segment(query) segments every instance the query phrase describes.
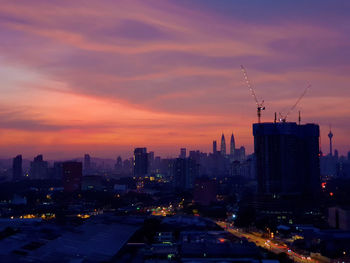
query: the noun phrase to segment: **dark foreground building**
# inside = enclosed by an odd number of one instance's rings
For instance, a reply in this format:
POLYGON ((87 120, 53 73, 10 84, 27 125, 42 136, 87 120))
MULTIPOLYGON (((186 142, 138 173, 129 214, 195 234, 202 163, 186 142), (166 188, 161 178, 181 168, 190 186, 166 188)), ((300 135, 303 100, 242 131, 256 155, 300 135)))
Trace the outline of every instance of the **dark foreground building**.
POLYGON ((67 192, 71 192, 78 191, 81 189, 82 175, 82 163, 80 162, 70 161, 72 162, 66 162, 62 163, 62 171, 63 183, 64 191, 67 192))
POLYGON ((141 177, 145 176, 148 172, 148 159, 147 148, 135 148, 134 152, 133 161, 133 168, 134 176, 137 177, 141 177))
POLYGON ((298 125, 293 122, 283 122, 281 123, 267 123, 253 124, 254 145, 257 167, 258 193, 262 195, 294 195, 306 197, 313 197, 317 196, 320 186, 319 149, 319 126, 315 124, 298 125))
POLYGON ((12 169, 13 177, 12 177, 14 181, 16 181, 21 180, 23 175, 22 164, 22 155, 18 155, 14 158, 13 159, 13 164, 12 169))

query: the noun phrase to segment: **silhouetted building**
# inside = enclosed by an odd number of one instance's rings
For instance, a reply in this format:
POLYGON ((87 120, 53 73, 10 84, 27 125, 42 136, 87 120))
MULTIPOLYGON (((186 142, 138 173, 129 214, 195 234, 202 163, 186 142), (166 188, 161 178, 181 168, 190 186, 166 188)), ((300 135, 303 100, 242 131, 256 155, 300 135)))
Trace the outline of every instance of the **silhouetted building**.
POLYGON ((226 156, 226 144, 224 134, 222 134, 221 141, 221 146, 220 151, 222 156, 226 156))
POLYGON ((332 156, 333 155, 332 146, 332 142, 333 134, 331 130, 330 130, 328 135, 330 142, 330 150, 329 155, 332 156))
POLYGON ((297 125, 296 123, 287 122, 283 123, 269 123, 253 124, 254 146, 257 167, 258 191, 260 194, 281 195, 300 195, 309 196, 316 195, 319 190, 320 180, 319 157, 319 126, 315 124, 297 125))
POLYGON ((53 179, 55 179, 62 180, 63 176, 63 167, 62 169, 63 163, 61 162, 54 162, 53 169, 53 179))
POLYGON ((186 158, 186 148, 182 148, 181 147, 180 152, 179 158, 186 158))
POLYGON ((334 157, 336 160, 337 162, 339 158, 339 154, 337 149, 335 149, 334 152, 334 157))
POLYGON ((119 157, 117 159, 114 168, 115 166, 115 170, 117 173, 121 173, 123 168, 123 165, 121 156, 117 156, 119 157))
POLYGON ((21 180, 23 175, 22 164, 22 155, 17 155, 14 159, 13 157, 12 174, 12 179, 15 181, 21 180))
POLYGON ((207 178, 197 178, 196 180, 195 178, 194 195, 194 201, 199 204, 207 206, 216 201, 217 189, 217 184, 215 180, 207 178))
POLYGON ((153 173, 154 171, 154 152, 152 151, 148 153, 148 173, 153 173))
POLYGON ((235 141, 233 133, 232 132, 230 143, 230 157, 233 158, 234 158, 235 154, 235 141))
POLYGON ((198 166, 195 160, 191 158, 187 158, 183 159, 182 158, 178 158, 174 160, 173 167, 173 177, 175 185, 176 188, 181 189, 189 189, 193 188, 194 181, 197 176, 198 176, 199 170, 198 166))
POLYGON ((146 175, 148 172, 148 159, 147 148, 135 148, 134 153, 133 162, 133 166, 134 176, 138 177, 142 177, 146 175))
POLYGON ((350 231, 350 207, 331 207, 329 208, 328 209, 328 222, 331 227, 345 231, 350 231))
POLYGON ((127 174, 131 174, 133 171, 133 159, 131 158, 129 159, 125 159, 123 162, 123 172, 127 174))
POLYGON ((234 154, 234 160, 241 162, 245 160, 246 159, 245 152, 245 147, 243 146, 239 147, 241 148, 235 149, 234 154))
POLYGON ((215 139, 213 142, 213 154, 216 154, 217 152, 217 142, 215 139))
POLYGON ((79 191, 81 189, 82 175, 82 163, 80 162, 70 161, 68 162, 63 162, 62 165, 62 175, 64 191, 69 192, 79 191))
POLYGON ((85 154, 84 157, 84 169, 87 173, 88 172, 91 170, 91 159, 89 154, 85 154))
POLYGON ((34 158, 30 165, 30 179, 46 179, 48 176, 48 162, 44 161, 42 155, 38 155, 38 156, 34 158))

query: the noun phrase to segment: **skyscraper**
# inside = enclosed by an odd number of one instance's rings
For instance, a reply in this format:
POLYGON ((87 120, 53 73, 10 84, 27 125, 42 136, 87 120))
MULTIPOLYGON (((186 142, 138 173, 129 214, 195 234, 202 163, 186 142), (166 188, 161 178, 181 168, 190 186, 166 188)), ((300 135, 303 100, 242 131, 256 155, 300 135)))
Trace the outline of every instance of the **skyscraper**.
POLYGON ((30 179, 46 179, 48 175, 48 162, 43 160, 43 155, 39 155, 34 158, 30 165, 30 179))
POLYGON ((235 141, 233 133, 232 132, 230 143, 230 157, 233 158, 235 153, 235 141))
POLYGON ((145 176, 148 172, 148 159, 147 148, 135 148, 134 152, 133 161, 133 166, 134 176, 139 177, 145 176))
POLYGON ((115 164, 115 168, 116 172, 120 173, 121 172, 123 167, 122 163, 122 159, 121 156, 118 156, 118 157, 115 164))
POLYGON ((319 126, 315 124, 298 125, 291 122, 283 123, 267 123, 253 124, 254 146, 257 167, 258 190, 260 194, 269 195, 293 195, 316 196, 318 192, 320 179, 319 158, 319 126))
POLYGON ((186 148, 182 148, 181 147, 180 152, 179 158, 186 158, 186 148))
POLYGON ((216 154, 217 152, 217 142, 215 139, 213 142, 213 154, 216 154))
POLYGON ((220 152, 222 156, 226 156, 226 146, 224 134, 222 134, 221 141, 221 145, 220 152))
POLYGON ((13 159, 12 171, 13 177, 11 178, 15 181, 19 181, 18 180, 22 179, 23 172, 22 167, 22 155, 18 155, 14 158, 13 159))
POLYGON ((194 182, 194 181, 198 175, 199 171, 198 165, 197 164, 195 160, 191 158, 184 158, 186 159, 179 158, 175 159, 175 160, 173 164, 173 177, 175 185, 176 188, 181 189, 189 189, 193 188, 194 182))
POLYGON ((152 151, 148 153, 148 173, 152 173, 153 172, 154 164, 154 152, 152 151))
POLYGON ((85 154, 84 157, 84 170, 87 172, 89 172, 91 168, 91 159, 89 154, 85 154))

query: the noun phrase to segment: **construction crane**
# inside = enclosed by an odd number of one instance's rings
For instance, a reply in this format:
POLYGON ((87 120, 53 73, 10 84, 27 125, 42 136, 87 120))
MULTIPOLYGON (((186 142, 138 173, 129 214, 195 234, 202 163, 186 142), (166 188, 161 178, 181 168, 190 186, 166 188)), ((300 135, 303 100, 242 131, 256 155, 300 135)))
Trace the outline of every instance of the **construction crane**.
POLYGON ((260 123, 261 117, 261 111, 264 110, 265 110, 264 101, 263 99, 260 103, 257 98, 254 90, 250 82, 246 71, 242 64, 241 66, 241 69, 244 75, 244 78, 247 85, 251 93, 251 94, 255 101, 257 108, 258 123, 260 123))
MULTIPOLYGON (((312 86, 310 85, 308 85, 308 86, 297 100, 295 103, 290 109, 287 113, 288 114, 283 115, 280 111, 279 116, 280 116, 279 121, 282 122, 286 122, 288 115, 294 110, 301 100, 305 95, 310 87, 312 86)), ((299 123, 300 121, 300 112, 299 114, 299 123)))

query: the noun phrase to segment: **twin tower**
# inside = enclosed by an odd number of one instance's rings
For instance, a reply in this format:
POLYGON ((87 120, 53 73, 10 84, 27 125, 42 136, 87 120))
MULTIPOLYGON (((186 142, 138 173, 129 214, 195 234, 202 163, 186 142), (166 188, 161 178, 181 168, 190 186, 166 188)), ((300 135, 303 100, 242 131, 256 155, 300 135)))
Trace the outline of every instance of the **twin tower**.
MULTIPOLYGON (((222 134, 221 141, 220 153, 222 156, 226 156, 227 155, 226 146, 225 138, 224 134, 222 134)), ((233 133, 232 132, 230 143, 230 156, 234 156, 235 152, 235 141, 233 133)), ((213 144, 213 153, 217 153, 217 148, 216 141, 214 141, 213 144)))

